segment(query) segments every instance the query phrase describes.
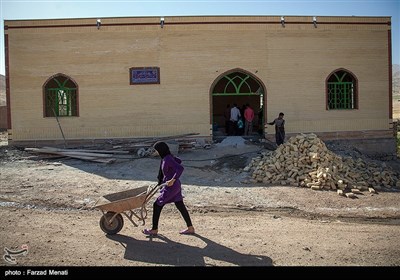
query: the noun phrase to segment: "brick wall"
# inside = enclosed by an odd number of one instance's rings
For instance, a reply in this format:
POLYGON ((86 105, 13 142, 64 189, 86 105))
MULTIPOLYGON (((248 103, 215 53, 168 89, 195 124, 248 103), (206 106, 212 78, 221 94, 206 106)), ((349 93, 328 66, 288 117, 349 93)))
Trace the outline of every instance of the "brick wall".
MULTIPOLYGON (((266 121, 272 121, 280 111, 285 112, 287 133, 314 132, 339 132, 389 130, 389 117, 388 34, 390 17, 318 17, 317 29, 312 23, 312 17, 286 17, 286 27, 281 26, 279 17, 165 17, 165 24, 161 29, 159 17, 143 18, 104 18, 99 30, 96 26, 96 19, 84 19, 5 21, 5 33, 8 39, 10 84, 12 135, 13 141, 63 139, 55 118, 43 118, 43 84, 52 75, 62 73, 73 78, 79 86, 79 117, 60 118, 60 123, 67 139, 79 139, 141 137, 151 137, 195 132, 203 136, 211 136, 212 107, 211 86, 220 75, 232 69, 243 69, 264 83, 266 93, 264 98, 266 121), (344 68, 354 73, 359 83, 359 110, 326 110, 325 81, 328 75, 337 68, 344 68), (160 67, 161 84, 145 85, 129 85, 129 67, 155 66, 160 67)), ((268 133, 273 133, 273 126, 266 126, 268 133)))

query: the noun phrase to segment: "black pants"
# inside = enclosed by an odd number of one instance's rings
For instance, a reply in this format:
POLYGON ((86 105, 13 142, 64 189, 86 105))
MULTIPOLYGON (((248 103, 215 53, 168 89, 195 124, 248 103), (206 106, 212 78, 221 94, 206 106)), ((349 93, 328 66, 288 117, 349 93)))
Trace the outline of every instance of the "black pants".
POLYGON ((228 135, 230 136, 234 135, 233 136, 239 135, 238 133, 237 120, 236 122, 234 121, 229 121, 229 131, 228 135))
POLYGON ((278 131, 280 130, 276 131, 276 143, 278 146, 284 143, 285 136, 285 132, 283 131, 278 131))
MULTIPOLYGON (((188 227, 192 226, 191 218, 183 201, 177 201, 179 202, 175 202, 175 205, 181 214, 185 221, 188 227)), ((164 206, 159 206, 155 201, 153 205, 152 230, 156 230, 158 229, 158 225, 161 212, 164 206)))

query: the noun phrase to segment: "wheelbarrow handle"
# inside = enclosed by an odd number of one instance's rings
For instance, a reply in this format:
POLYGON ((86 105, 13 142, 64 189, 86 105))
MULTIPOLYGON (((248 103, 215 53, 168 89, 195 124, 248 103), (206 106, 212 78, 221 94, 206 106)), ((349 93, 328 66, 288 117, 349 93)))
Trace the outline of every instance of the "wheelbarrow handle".
POLYGON ((156 189, 161 189, 168 186, 167 182, 160 184, 156 186, 158 188, 156 189))
POLYGON ((148 189, 145 201, 144 203, 146 204, 154 195, 159 189, 164 187, 167 186, 167 183, 162 183, 164 184, 158 184, 153 187, 150 186, 148 189))

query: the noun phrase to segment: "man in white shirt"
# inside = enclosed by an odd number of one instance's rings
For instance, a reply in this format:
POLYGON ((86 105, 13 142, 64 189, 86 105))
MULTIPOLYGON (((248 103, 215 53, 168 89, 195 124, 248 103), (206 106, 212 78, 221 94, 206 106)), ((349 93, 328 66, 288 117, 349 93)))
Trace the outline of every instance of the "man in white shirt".
POLYGON ((232 108, 231 107, 231 112, 230 119, 232 130, 229 131, 233 132, 233 135, 238 135, 238 130, 237 123, 239 119, 241 116, 240 110, 237 108, 237 104, 235 102, 232 108))

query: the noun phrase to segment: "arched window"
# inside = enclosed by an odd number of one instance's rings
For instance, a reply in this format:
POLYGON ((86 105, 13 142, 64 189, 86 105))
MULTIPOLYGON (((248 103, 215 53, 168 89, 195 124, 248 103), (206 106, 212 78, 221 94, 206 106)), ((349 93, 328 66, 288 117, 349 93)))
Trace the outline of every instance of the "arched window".
POLYGON ((258 81, 245 72, 236 71, 229 74, 223 76, 215 85, 213 91, 213 96, 222 95, 246 95, 259 94, 257 95, 263 94, 263 88, 258 81))
POLYGON ((78 101, 77 84, 69 77, 63 74, 58 74, 48 79, 44 85, 44 117, 67 116, 78 116, 78 101))
POLYGON ((353 74, 348 71, 343 69, 340 69, 333 72, 327 79, 327 109, 358 109, 357 88, 357 80, 353 74))

